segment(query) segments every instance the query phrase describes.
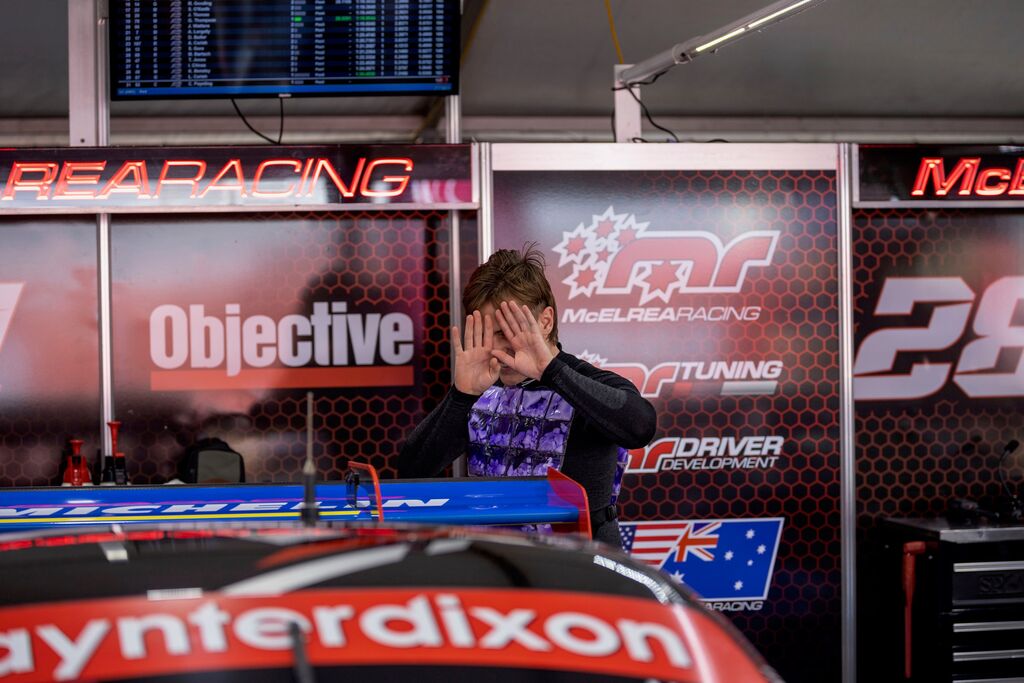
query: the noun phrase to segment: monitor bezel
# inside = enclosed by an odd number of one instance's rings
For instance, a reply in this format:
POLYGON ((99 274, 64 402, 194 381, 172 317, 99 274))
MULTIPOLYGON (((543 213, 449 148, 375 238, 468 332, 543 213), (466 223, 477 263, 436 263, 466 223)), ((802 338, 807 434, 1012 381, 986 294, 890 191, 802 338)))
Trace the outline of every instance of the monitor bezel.
MULTIPOLYGON (((131 101, 135 102, 156 101, 257 99, 269 100, 338 97, 419 97, 426 96, 445 97, 459 94, 461 63, 461 0, 442 0, 445 4, 445 15, 449 23, 448 29, 453 38, 445 46, 445 59, 455 67, 446 88, 416 88, 414 82, 398 91, 375 90, 353 91, 327 88, 310 92, 292 92, 287 90, 288 85, 282 83, 281 88, 273 92, 262 93, 244 92, 225 92, 221 89, 215 92, 203 92, 144 94, 121 94, 117 92, 117 80, 115 72, 115 44, 113 37, 116 12, 123 16, 124 5, 133 0, 109 0, 107 47, 108 75, 109 80, 108 97, 111 102, 131 101)), ((247 0, 258 4, 261 0, 247 0)), ((125 45, 122 40, 119 45, 125 45)))

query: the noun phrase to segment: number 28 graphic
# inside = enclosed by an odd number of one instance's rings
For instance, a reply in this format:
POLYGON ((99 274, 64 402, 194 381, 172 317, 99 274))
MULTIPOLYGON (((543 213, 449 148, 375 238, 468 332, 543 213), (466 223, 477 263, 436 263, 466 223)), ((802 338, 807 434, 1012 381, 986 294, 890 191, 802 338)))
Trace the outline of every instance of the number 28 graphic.
POLYGON ((870 333, 861 343, 854 361, 854 394, 857 401, 901 400, 922 398, 937 393, 946 385, 951 373, 953 382, 970 398, 989 398, 1024 396, 1024 352, 1020 357, 1014 372, 994 372, 1002 349, 1024 348, 1024 326, 1011 325, 1019 301, 1024 298, 1024 276, 1010 276, 994 281, 982 294, 973 318, 973 333, 978 336, 964 347, 956 364, 948 362, 916 362, 907 373, 892 373, 897 355, 902 352, 938 351, 950 348, 962 338, 970 321, 976 293, 959 277, 888 278, 885 282, 874 312, 876 316, 910 315, 916 303, 936 303, 926 327, 889 327, 870 333))

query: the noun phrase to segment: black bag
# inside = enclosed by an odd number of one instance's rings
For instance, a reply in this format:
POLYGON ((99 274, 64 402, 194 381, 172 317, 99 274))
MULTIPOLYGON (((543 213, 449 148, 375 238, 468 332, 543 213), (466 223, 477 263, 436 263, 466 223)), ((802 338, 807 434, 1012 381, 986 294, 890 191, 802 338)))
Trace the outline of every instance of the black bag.
POLYGON ((235 451, 224 441, 218 438, 206 438, 198 441, 187 448, 179 466, 179 478, 186 483, 241 483, 245 481, 244 461, 241 455, 235 451))

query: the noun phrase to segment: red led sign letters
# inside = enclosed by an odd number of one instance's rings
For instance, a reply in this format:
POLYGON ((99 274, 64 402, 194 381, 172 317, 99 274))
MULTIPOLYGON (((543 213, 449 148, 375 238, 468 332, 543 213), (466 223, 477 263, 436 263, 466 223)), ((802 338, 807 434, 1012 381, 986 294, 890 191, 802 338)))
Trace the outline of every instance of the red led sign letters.
POLYGON ((138 147, 22 149, 0 149, 0 211, 20 211, 29 213, 201 211, 290 209, 295 207, 381 210, 399 205, 409 208, 446 209, 475 208, 471 149, 469 145, 322 145, 314 146, 279 146, 271 150, 258 147, 206 147, 184 148, 138 147))
POLYGON ((293 199, 315 197, 328 182, 344 199, 360 198, 367 199, 394 197, 402 194, 409 183, 414 164, 410 158, 373 158, 359 157, 352 172, 343 175, 328 158, 308 157, 304 159, 280 158, 262 160, 248 179, 240 159, 234 158, 219 166, 211 166, 203 159, 184 159, 166 160, 160 165, 156 183, 152 184, 150 179, 156 169, 144 160, 126 160, 104 181, 101 176, 108 166, 108 161, 21 162, 13 161, 0 200, 11 201, 21 193, 29 193, 35 201, 56 200, 106 200, 116 193, 123 193, 139 199, 159 199, 163 193, 187 188, 189 198, 202 199, 213 193, 230 192, 238 197, 293 199))
POLYGON ((1013 170, 1006 167, 996 167, 982 168, 982 157, 961 157, 947 174, 946 167, 946 159, 939 157, 926 157, 921 159, 915 181, 911 193, 913 197, 926 197, 929 189, 938 197, 944 197, 955 191, 955 195, 962 197, 974 197, 985 198, 1003 196, 1024 196, 1024 158, 1019 158, 1013 170))

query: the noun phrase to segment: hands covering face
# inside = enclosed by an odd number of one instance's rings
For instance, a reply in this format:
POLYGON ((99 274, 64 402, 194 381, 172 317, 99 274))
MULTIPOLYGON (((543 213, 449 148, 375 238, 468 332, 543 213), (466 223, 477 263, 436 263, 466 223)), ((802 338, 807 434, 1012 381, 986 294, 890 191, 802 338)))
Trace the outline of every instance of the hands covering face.
POLYGON ((453 327, 451 339, 455 354, 454 369, 454 382, 456 389, 464 393, 480 395, 497 380, 500 372, 500 363, 491 353, 493 346, 493 322, 490 315, 482 316, 478 309, 466 318, 465 329, 465 345, 461 341, 458 327, 453 327))
POLYGON ((478 310, 467 316, 465 330, 465 344, 461 340, 457 326, 452 328, 452 343, 455 350, 455 387, 465 393, 479 395, 496 381, 502 372, 503 367, 517 374, 538 380, 554 355, 545 333, 529 307, 510 301, 504 301, 494 310, 493 319, 487 306, 483 314, 478 310), (495 337, 502 334, 507 344, 495 343, 495 337), (494 320, 498 322, 499 332, 494 331, 494 320))

